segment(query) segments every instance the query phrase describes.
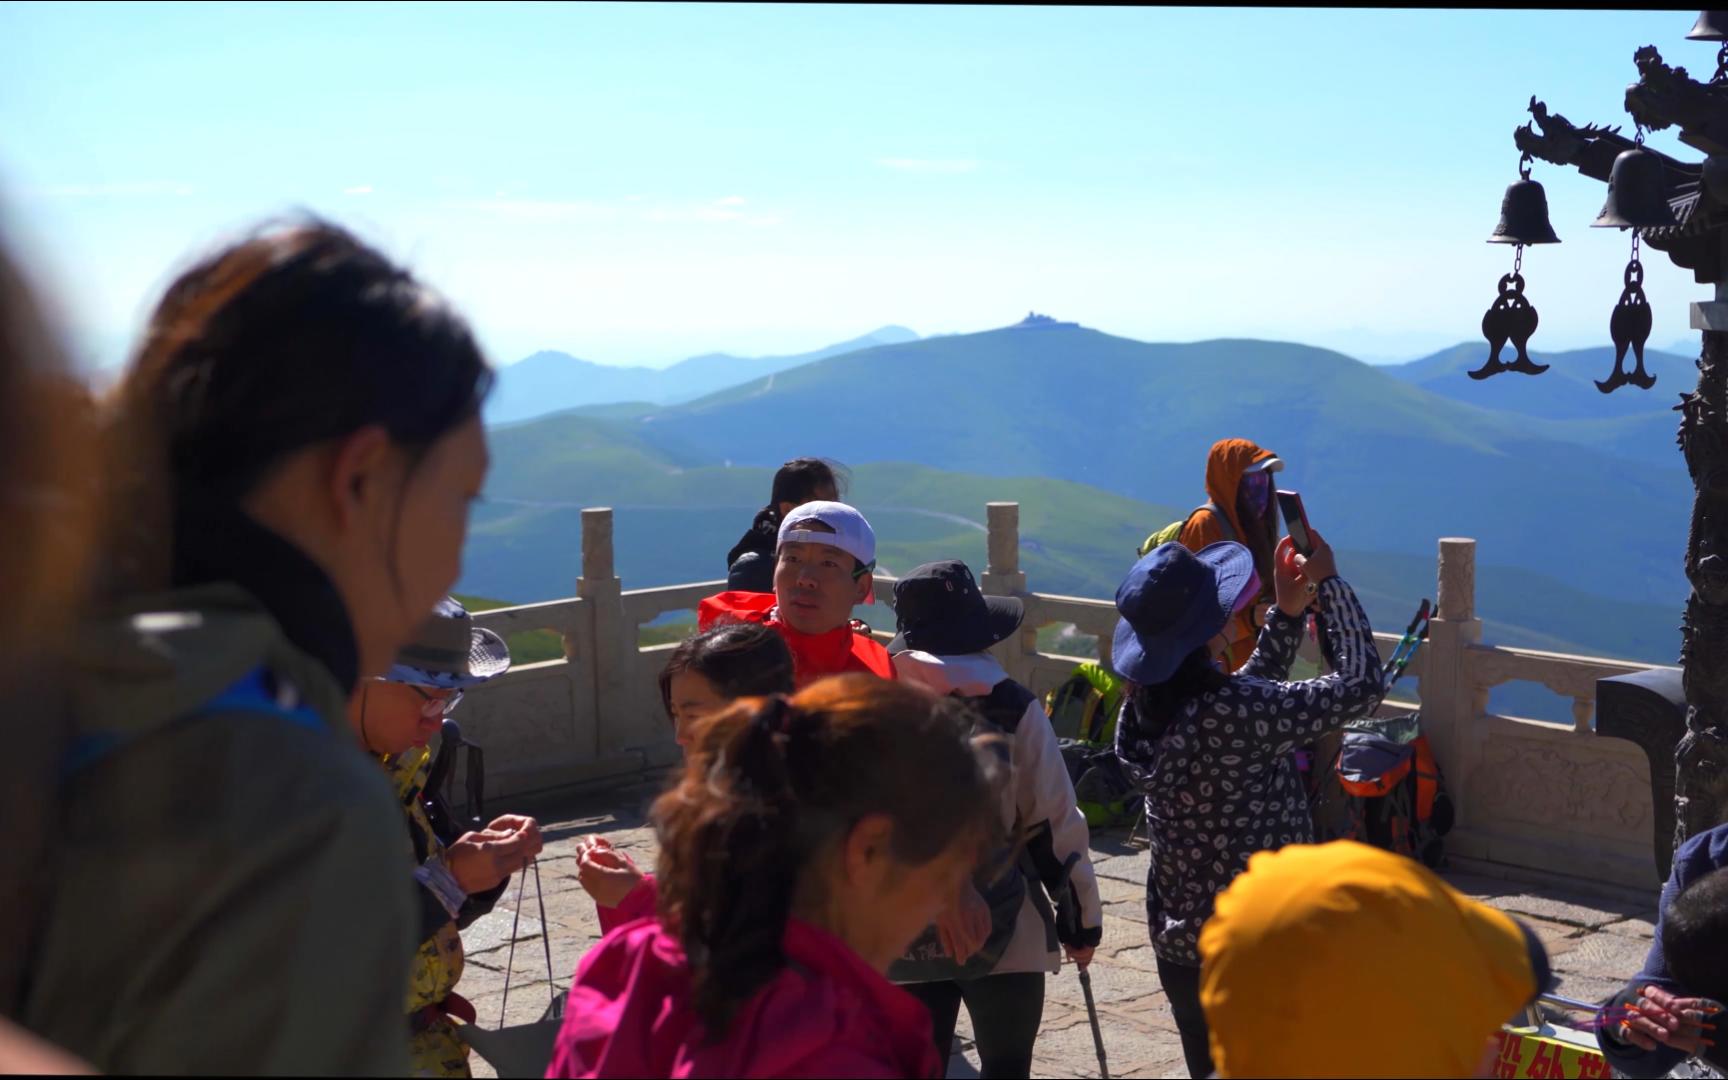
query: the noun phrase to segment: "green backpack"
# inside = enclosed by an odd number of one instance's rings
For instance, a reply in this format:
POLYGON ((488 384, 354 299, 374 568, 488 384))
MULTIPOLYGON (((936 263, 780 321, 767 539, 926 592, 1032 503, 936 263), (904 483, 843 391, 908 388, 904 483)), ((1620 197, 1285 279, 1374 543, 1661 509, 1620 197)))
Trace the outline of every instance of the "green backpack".
POLYGON ((1045 703, 1071 783, 1075 785, 1077 804, 1091 828, 1129 824, 1134 816, 1133 789, 1113 752, 1115 729, 1126 682, 1098 662, 1079 663, 1069 678, 1045 696, 1045 703))
POLYGON ((1163 544, 1178 541, 1187 524, 1195 514, 1203 510, 1210 511, 1218 521, 1223 531, 1223 540, 1232 541, 1236 539, 1233 528, 1228 517, 1220 511, 1212 502, 1208 502, 1190 512, 1188 516, 1170 524, 1150 534, 1138 549, 1138 556, 1143 557, 1163 544))

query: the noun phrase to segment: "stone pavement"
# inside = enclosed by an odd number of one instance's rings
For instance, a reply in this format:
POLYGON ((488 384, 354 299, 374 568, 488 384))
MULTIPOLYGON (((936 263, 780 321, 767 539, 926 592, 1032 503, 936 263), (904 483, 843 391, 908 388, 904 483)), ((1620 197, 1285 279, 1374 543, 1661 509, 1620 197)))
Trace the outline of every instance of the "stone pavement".
MULTIPOLYGON (((516 922, 517 885, 514 881, 495 910, 463 933, 468 965, 457 989, 477 1007, 482 1026, 499 1024, 513 922, 516 940, 506 1020, 513 1025, 539 1019, 549 1000, 547 961, 541 933, 542 903, 549 936, 553 982, 565 988, 579 958, 600 937, 595 909, 575 877, 574 842, 582 834, 603 833, 647 871, 655 864, 656 846, 644 814, 654 789, 641 787, 599 796, 571 797, 522 809, 539 817, 548 843, 539 863, 543 896, 537 903, 530 873, 516 922)), ((1090 971, 1112 1077, 1187 1077, 1171 1012, 1160 988, 1145 926, 1144 891, 1148 854, 1126 845, 1120 832, 1095 835, 1091 848, 1105 904, 1105 937, 1090 971)), ((1656 889, 1647 896, 1510 880, 1451 869, 1444 875, 1460 891, 1521 917, 1543 938, 1561 980, 1559 992, 1574 998, 1601 1001, 1641 967, 1654 930, 1656 889)), ((1076 976, 1067 968, 1050 979, 1033 1075, 1047 1077, 1095 1077, 1099 1075, 1082 992, 1076 976)), ((963 1009, 949 1076, 976 1076, 976 1055, 963 1009)), ((476 1077, 495 1075, 478 1057, 472 1059, 476 1077)))

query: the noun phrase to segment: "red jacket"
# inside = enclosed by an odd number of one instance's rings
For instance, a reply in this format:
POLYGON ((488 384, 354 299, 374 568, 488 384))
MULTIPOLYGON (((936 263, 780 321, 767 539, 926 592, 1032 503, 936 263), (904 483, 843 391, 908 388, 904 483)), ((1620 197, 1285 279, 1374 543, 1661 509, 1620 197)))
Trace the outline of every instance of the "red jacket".
POLYGON ((655 919, 643 919, 621 926, 589 951, 579 964, 546 1077, 938 1077, 943 1064, 931 1040, 931 1018, 922 1003, 869 967, 841 939, 801 920, 790 919, 782 942, 789 963, 737 1011, 725 1035, 710 1042, 693 1007, 689 972, 682 944, 655 919))
POLYGON ((886 679, 895 679, 894 667, 886 649, 865 632, 846 625, 821 635, 804 634, 777 618, 776 601, 774 594, 734 591, 725 592, 703 599, 698 606, 699 630, 704 631, 727 622, 746 622, 764 624, 778 631, 791 651, 794 660, 795 686, 798 690, 826 676, 857 672, 873 674, 886 679))

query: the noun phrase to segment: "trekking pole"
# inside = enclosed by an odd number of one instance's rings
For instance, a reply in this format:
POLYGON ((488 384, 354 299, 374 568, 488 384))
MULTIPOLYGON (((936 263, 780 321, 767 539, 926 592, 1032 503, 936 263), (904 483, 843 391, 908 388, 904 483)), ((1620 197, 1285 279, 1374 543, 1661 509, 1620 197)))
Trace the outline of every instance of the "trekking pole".
MULTIPOLYGON (((1085 1002, 1102 1080, 1109 1080, 1109 1072, 1089 972, 1082 968, 1076 968, 1085 1002)), ((1065 889, 1068 893, 1068 903, 1062 906, 1063 921, 1068 923, 1069 939, 1075 938, 1080 927, 1079 899, 1071 884, 1071 870, 1080 858, 1080 852, 1071 853, 1065 862, 1054 895, 1059 895, 1065 889)))
POLYGON ((1386 663, 1382 695, 1389 693, 1412 659, 1420 646, 1428 637, 1432 609, 1429 600, 1423 599, 1416 614, 1386 663))

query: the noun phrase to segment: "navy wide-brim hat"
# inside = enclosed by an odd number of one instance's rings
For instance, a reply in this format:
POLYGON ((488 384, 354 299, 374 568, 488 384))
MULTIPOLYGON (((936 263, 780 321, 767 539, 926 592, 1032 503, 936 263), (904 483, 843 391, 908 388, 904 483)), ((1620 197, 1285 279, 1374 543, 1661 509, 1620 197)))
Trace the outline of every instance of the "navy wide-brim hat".
POLYGON ((1188 655, 1206 644, 1226 627, 1234 611, 1235 602, 1255 572, 1252 554, 1241 543, 1220 542, 1193 553, 1176 541, 1156 548, 1136 563, 1116 592, 1116 606, 1121 616, 1113 636, 1113 667, 1120 675, 1143 686, 1167 682, 1188 655))
POLYGON ((433 612, 421 626, 414 639, 400 650, 393 665, 383 677, 388 681, 447 689, 464 689, 484 682, 510 669, 509 646, 492 630, 472 626, 471 616, 459 601, 448 597, 436 604, 433 612))

